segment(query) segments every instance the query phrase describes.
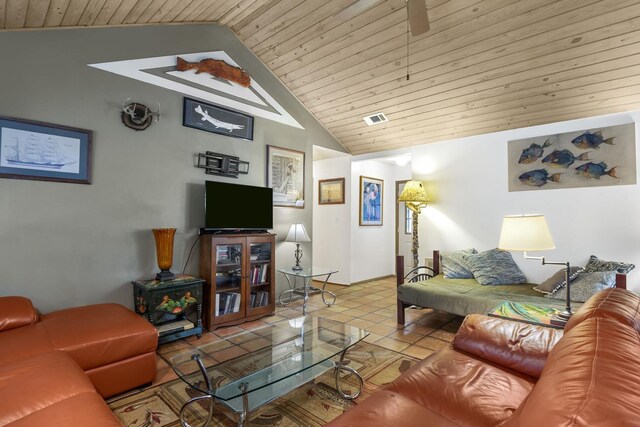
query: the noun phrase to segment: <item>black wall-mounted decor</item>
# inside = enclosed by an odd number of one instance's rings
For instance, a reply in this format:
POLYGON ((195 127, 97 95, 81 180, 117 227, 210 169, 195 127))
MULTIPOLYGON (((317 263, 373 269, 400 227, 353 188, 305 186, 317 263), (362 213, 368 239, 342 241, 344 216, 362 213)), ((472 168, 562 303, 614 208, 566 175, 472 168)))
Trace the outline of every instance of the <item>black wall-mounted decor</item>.
POLYGON ((254 118, 248 115, 188 98, 184 98, 183 125, 189 127, 223 135, 249 140, 253 140, 253 124, 254 118))
POLYGON ((249 162, 240 160, 238 157, 208 151, 205 153, 198 153, 198 160, 197 167, 205 169, 206 174, 238 178, 238 174, 248 174, 249 170, 249 162))

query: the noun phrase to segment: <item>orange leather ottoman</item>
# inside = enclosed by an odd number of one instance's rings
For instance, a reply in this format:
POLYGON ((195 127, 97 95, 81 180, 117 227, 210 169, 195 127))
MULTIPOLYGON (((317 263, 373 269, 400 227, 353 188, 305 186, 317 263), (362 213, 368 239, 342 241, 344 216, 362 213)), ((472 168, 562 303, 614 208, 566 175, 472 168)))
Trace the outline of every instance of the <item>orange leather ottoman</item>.
POLYGON ((0 323, 0 365, 6 364, 46 352, 60 350, 67 352, 85 372, 103 397, 108 397, 151 382, 156 378, 156 363, 157 331, 144 319, 122 306, 115 304, 100 304, 66 309, 43 315, 39 319, 29 300, 22 297, 1 297, 0 302, 0 315, 5 317, 0 323))

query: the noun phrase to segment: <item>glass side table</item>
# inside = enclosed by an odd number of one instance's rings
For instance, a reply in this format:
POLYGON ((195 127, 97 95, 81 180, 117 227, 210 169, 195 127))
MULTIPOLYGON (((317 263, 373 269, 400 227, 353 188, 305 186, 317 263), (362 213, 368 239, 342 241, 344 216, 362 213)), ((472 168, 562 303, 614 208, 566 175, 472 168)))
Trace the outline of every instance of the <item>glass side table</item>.
POLYGON ((319 267, 306 267, 301 270, 295 270, 291 268, 280 268, 276 270, 284 274, 290 289, 283 291, 280 295, 278 301, 281 305, 286 306, 291 303, 294 295, 303 295, 303 315, 306 315, 306 307, 307 301, 311 292, 320 292, 323 303, 330 307, 336 300, 336 295, 332 292, 325 289, 327 283, 331 275, 337 272, 338 270, 319 267), (311 280, 316 277, 321 277, 326 275, 322 288, 319 288, 311 286, 311 280), (302 278, 302 286, 297 286, 297 279, 302 278), (327 297, 324 295, 328 295, 332 298, 331 302, 327 302, 327 297))

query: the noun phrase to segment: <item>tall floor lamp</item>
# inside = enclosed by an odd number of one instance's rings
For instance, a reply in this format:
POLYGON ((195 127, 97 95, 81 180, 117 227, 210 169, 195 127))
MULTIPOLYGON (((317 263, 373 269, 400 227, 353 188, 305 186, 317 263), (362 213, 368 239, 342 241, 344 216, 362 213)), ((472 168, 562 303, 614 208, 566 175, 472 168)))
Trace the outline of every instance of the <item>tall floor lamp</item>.
POLYGON ((503 250, 514 251, 524 251, 524 259, 533 260, 540 260, 543 265, 560 265, 565 266, 566 294, 566 307, 564 311, 557 314, 558 322, 566 322, 572 315, 571 309, 570 290, 570 262, 554 262, 546 261, 545 257, 536 257, 527 255, 527 251, 539 251, 555 249, 555 244, 543 215, 535 214, 533 215, 509 215, 504 217, 502 227, 498 248, 503 250))
POLYGON ((419 260, 418 255, 419 242, 418 241, 418 217, 422 207, 425 207, 429 201, 422 182, 414 180, 411 180, 406 183, 398 199, 398 202, 404 202, 409 209, 413 212, 412 217, 412 242, 413 268, 418 267, 419 260))

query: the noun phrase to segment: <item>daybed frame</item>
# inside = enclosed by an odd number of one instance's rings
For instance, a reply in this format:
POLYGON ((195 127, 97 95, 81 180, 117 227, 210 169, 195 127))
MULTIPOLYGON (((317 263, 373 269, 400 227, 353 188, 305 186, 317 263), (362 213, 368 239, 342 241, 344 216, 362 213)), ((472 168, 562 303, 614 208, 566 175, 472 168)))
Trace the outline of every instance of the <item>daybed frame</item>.
MULTIPOLYGON (((396 258, 396 273, 397 287, 405 283, 404 262, 404 256, 398 255, 396 258)), ((413 305, 413 304, 404 302, 397 298, 397 323, 403 325, 405 322, 405 309, 413 305)), ((432 268, 434 276, 440 274, 440 252, 434 249, 433 254, 433 268, 432 268)), ((626 289, 626 275, 622 274, 616 274, 616 287, 626 289)))

